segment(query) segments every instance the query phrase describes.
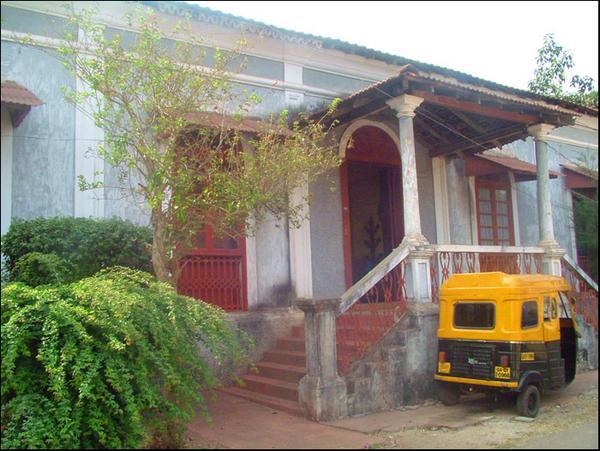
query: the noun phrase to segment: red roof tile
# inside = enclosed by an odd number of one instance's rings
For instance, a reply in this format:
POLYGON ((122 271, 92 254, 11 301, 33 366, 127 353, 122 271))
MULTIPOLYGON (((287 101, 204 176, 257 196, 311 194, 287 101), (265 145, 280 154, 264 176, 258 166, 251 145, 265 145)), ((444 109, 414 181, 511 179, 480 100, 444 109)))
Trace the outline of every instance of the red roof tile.
POLYGON ((8 80, 1 83, 1 102, 27 106, 38 106, 44 103, 30 91, 26 88, 13 81, 8 80))
MULTIPOLYGON (((213 112, 196 112, 192 113, 188 113, 184 118, 191 123, 213 128, 222 127, 229 129, 237 130, 245 132, 254 133, 269 126, 268 121, 263 122, 257 119, 245 118, 238 120, 231 116, 226 115, 213 112)), ((289 130, 286 130, 284 134, 290 134, 289 130)))
MULTIPOLYGON (((517 181, 528 181, 537 179, 537 169, 536 165, 530 163, 513 157, 484 154, 481 153, 467 157, 466 175, 475 175, 496 174, 506 172, 514 172, 517 181), (487 165, 477 164, 478 159, 482 159, 488 162, 487 165)), ((549 173, 550 178, 555 178, 563 174, 550 170, 549 173)))
POLYGON ((560 166, 568 170, 589 178, 598 181, 598 171, 574 164, 565 163, 560 166))

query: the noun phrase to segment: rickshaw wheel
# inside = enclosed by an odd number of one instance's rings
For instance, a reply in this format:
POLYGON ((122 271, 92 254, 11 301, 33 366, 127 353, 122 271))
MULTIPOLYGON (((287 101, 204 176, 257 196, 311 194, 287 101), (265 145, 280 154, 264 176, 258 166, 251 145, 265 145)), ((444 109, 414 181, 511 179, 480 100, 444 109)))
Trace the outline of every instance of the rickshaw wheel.
POLYGON ((530 384, 518 395, 517 400, 517 410, 519 415, 534 418, 538 415, 541 396, 537 386, 530 384))
POLYGON ((438 387, 438 396, 440 400, 444 405, 449 406, 455 405, 459 402, 460 394, 458 389, 459 388, 452 384, 441 383, 438 387))

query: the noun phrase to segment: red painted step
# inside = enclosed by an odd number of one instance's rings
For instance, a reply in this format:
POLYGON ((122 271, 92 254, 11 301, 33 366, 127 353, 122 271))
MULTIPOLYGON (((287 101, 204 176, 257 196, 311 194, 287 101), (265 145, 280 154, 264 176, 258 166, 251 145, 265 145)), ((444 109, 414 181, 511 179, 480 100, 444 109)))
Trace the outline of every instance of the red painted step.
POLYGON ((218 390, 265 406, 297 416, 302 416, 299 406, 297 402, 283 399, 254 392, 237 387, 229 387, 218 390))
POLYGON ((267 377, 287 382, 299 383, 300 379, 307 373, 305 367, 280 364, 269 362, 260 362, 256 365, 259 376, 267 377))
POLYGON ((304 338, 290 337, 285 337, 287 338, 282 338, 278 340, 278 349, 283 350, 301 352, 305 352, 305 342, 304 338))
POLYGON ((245 382, 247 390, 274 397, 281 398, 292 401, 298 402, 298 383, 286 382, 270 378, 247 374, 249 375, 242 376, 242 380, 245 382))
POLYGON ((282 350, 274 349, 276 350, 267 351, 264 356, 264 361, 283 364, 298 366, 306 366, 305 352, 287 351, 282 350))

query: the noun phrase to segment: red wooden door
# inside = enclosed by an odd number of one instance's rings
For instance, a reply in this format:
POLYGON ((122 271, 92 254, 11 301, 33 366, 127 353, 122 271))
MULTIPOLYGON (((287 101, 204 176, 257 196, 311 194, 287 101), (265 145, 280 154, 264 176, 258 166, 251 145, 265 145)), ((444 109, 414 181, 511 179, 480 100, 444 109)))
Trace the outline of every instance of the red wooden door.
POLYGON ((181 259, 182 271, 178 281, 178 289, 179 293, 217 305, 227 311, 247 311, 246 255, 245 239, 243 236, 237 240, 225 235, 217 236, 210 226, 206 226, 202 231, 198 233, 194 249, 187 251, 187 255, 181 259))

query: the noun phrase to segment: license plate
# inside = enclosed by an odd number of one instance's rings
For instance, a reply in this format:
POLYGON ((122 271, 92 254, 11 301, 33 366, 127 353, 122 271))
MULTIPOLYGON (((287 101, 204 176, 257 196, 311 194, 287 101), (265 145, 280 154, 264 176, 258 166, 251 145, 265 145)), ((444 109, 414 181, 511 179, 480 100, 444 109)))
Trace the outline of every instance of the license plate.
POLYGON ((510 379, 510 368, 500 367, 496 366, 495 369, 495 378, 500 379, 510 379))

